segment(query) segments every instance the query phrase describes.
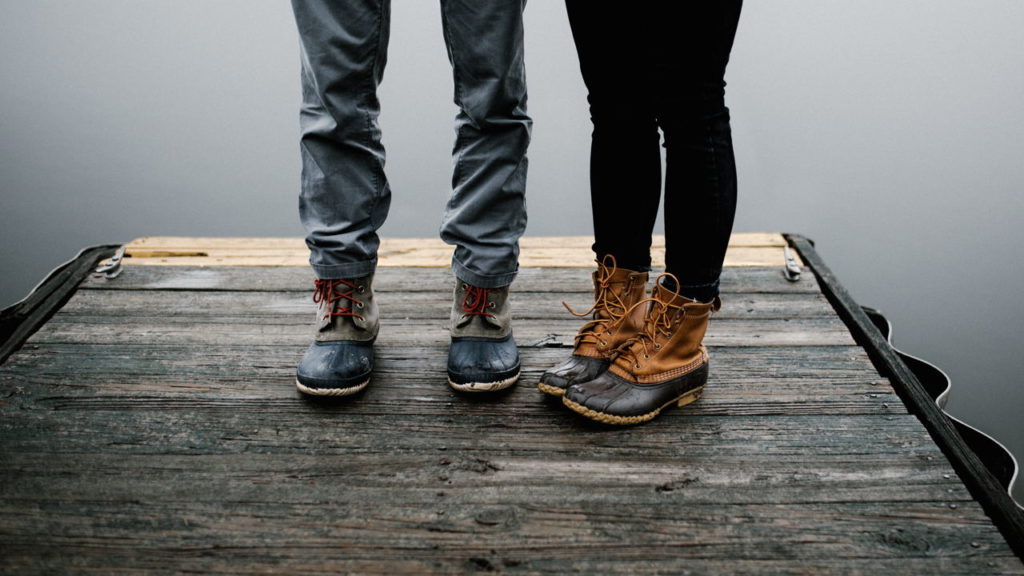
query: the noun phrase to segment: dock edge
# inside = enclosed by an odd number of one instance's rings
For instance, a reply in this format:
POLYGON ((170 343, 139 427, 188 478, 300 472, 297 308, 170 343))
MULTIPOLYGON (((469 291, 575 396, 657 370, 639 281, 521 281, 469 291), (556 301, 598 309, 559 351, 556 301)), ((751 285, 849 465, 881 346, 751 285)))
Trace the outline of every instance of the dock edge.
MULTIPOLYGON (((1009 483, 1005 486, 974 449, 967 439, 989 437, 946 414, 940 405, 948 388, 948 376, 944 391, 935 398, 909 364, 919 365, 919 369, 929 367, 946 376, 931 364, 903 354, 894 348, 889 339, 889 329, 885 335, 869 312, 855 301, 816 252, 813 241, 799 234, 784 233, 784 237, 800 255, 806 265, 815 275, 823 293, 846 325, 857 343, 865 349, 879 373, 888 378, 909 412, 919 419, 975 499, 1000 531, 1015 554, 1024 562, 1024 510, 1015 502, 1010 493, 1016 474, 1016 462, 1005 448, 990 438, 1014 465, 1008 479, 1004 471, 1001 475, 1009 483)), ((1004 464, 993 466, 998 470, 1004 464)))
POLYGON ((81 282, 92 273, 99 262, 113 256, 121 246, 119 243, 85 247, 72 259, 56 267, 23 299, 0 311, 0 364, 4 363, 10 355, 17 351, 31 335, 41 327, 73 296, 81 282))

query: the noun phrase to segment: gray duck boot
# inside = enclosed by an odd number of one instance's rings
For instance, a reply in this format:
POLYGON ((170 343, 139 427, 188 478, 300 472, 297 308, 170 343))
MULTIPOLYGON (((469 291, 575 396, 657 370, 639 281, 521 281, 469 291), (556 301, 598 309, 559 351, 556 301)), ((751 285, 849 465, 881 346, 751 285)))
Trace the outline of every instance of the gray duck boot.
POLYGON ((476 287, 457 279, 451 316, 451 339, 447 367, 449 384, 454 389, 467 392, 486 392, 504 389, 514 384, 520 375, 520 362, 517 347, 511 331, 511 309, 508 301, 509 287, 489 289, 476 287))
POLYGON ((296 376, 296 387, 303 393, 319 396, 344 396, 356 393, 368 385, 374 364, 373 344, 379 329, 379 312, 373 296, 372 275, 350 280, 316 280, 313 298, 318 306, 315 339, 298 365, 296 376))

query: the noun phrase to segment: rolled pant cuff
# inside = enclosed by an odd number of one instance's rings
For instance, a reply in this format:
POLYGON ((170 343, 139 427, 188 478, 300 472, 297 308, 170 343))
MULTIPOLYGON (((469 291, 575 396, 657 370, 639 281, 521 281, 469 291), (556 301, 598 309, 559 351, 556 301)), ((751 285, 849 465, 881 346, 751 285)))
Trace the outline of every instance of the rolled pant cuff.
POLYGON ((510 285, 516 277, 517 270, 506 273, 494 275, 486 275, 477 273, 470 270, 462 264, 453 258, 452 263, 452 270, 456 277, 461 281, 480 288, 485 288, 489 289, 500 288, 510 285))
POLYGON ((360 278, 368 276, 375 271, 378 259, 374 259, 366 261, 329 265, 319 265, 311 263, 310 264, 317 279, 349 279, 360 278))
POLYGON ((679 293, 689 298, 695 299, 701 302, 709 302, 719 295, 720 285, 720 281, 702 284, 679 284, 679 293))

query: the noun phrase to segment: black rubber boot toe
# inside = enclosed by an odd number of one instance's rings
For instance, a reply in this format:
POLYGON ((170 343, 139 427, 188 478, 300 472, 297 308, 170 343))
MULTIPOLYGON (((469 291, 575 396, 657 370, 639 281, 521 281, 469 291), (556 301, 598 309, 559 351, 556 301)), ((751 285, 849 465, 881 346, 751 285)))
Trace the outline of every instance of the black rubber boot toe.
POLYGON ((320 396, 345 396, 361 391, 369 382, 374 363, 373 342, 343 340, 341 341, 313 341, 298 366, 296 374, 296 386, 303 393, 320 396))
POLYGON ((513 385, 520 375, 520 361, 517 346, 511 334, 501 339, 479 338, 475 337, 453 338, 450 345, 447 368, 449 384, 453 389, 469 392, 484 392, 500 390, 513 385))

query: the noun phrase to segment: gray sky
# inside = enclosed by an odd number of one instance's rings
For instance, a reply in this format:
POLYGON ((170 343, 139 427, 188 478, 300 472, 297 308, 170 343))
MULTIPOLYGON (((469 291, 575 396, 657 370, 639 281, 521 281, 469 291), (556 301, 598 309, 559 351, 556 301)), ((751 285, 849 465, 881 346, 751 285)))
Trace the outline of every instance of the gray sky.
MULTIPOLYGON (((1016 247, 1024 240, 1024 59, 1024 3, 1008 1, 958 2, 947 0, 775 0, 746 3, 727 79, 741 183, 736 231, 789 231, 809 236, 856 299, 887 313, 895 321, 898 347, 937 363, 953 377, 952 411, 1024 453, 1024 434, 1019 416, 1024 394, 1017 382, 1024 370, 1024 311, 1017 295, 1024 283, 1016 247)), ((265 0, 92 0, 76 2, 0 0, 0 259, 7 274, 0 282, 0 307, 19 299, 52 268, 87 245, 129 240, 144 235, 301 236, 297 216, 299 83, 296 36, 288 2, 265 0)), ((434 236, 448 191, 454 108, 436 1, 394 0, 392 43, 382 94, 384 139, 395 200, 385 235, 434 236)), ((528 187, 529 235, 590 234, 587 165, 589 129, 583 89, 561 1, 531 0, 527 9, 527 69, 535 128, 528 187)))

